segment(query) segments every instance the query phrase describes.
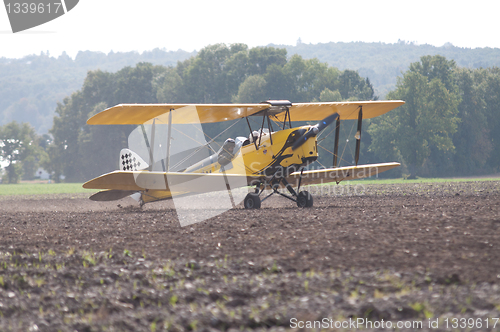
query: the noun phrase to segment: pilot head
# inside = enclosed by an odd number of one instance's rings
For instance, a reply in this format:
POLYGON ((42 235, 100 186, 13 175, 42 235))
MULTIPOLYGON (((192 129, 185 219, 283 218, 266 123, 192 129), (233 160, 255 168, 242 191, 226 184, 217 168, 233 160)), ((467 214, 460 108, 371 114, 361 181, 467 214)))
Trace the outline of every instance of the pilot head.
POLYGON ((249 139, 251 143, 252 143, 257 140, 259 136, 259 132, 258 131, 254 131, 250 134, 249 139))

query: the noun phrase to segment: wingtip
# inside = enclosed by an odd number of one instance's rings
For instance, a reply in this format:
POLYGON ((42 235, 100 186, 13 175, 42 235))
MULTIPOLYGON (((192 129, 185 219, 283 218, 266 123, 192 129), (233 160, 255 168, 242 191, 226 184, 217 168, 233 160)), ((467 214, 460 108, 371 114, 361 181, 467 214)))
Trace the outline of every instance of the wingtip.
POLYGON ((93 189, 95 188, 91 188, 90 185, 90 183, 94 180, 92 180, 85 182, 82 186, 82 188, 87 189, 93 189))

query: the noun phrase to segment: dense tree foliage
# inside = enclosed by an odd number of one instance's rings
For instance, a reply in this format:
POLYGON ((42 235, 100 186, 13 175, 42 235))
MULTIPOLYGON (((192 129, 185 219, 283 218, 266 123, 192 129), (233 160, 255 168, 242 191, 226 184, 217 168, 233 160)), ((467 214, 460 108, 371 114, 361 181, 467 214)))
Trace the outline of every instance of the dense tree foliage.
POLYGON ((64 53, 56 58, 43 52, 39 55, 32 55, 19 59, 12 59, 0 58, 0 125, 6 124, 14 120, 18 122, 29 122, 39 134, 47 133, 51 127, 57 102, 62 100, 73 92, 81 88, 88 71, 100 69, 104 71, 115 72, 126 66, 134 66, 140 62, 148 62, 164 66, 175 65, 177 61, 186 59, 194 54, 182 51, 170 52, 156 49, 151 51, 140 54, 136 52, 116 53, 112 52, 106 55, 100 52, 82 51, 77 54, 74 60, 64 53))
POLYGON ((442 152, 453 150, 452 135, 456 132, 458 119, 456 115, 458 111, 457 107, 459 102, 452 79, 452 71, 455 65, 453 61, 448 61, 440 56, 424 56, 419 63, 413 63, 397 84, 397 89, 388 95, 389 99, 405 100, 406 104, 402 106, 397 110, 372 123, 370 131, 373 140, 372 144, 375 152, 380 152, 393 144, 409 169, 410 177, 415 178, 417 170, 429 156, 432 147, 442 152))
POLYGON ((41 160, 46 157, 43 149, 40 145, 40 139, 32 127, 27 123, 20 124, 14 121, 0 127, 0 161, 6 162, 5 170, 5 174, 2 178, 2 183, 17 183, 22 178, 27 179, 31 179, 35 177, 35 173, 41 160))
POLYGON ((497 96, 500 91, 500 77, 498 68, 486 69, 468 69, 456 67, 455 62, 437 55, 422 57, 420 61, 411 64, 409 69, 399 80, 396 89, 388 94, 389 99, 401 99, 406 101, 405 105, 383 116, 373 120, 368 130, 372 140, 370 147, 371 152, 390 159, 398 158, 402 159, 411 177, 420 176, 444 176, 477 174, 497 171, 499 162, 498 136, 495 129, 498 122, 500 107, 497 96))
POLYGON ((86 122, 89 117, 111 106, 121 103, 156 103, 157 99, 153 89, 154 78, 164 71, 165 67, 141 63, 134 68, 126 67, 116 73, 109 73, 98 70, 89 72, 81 90, 76 91, 57 106, 53 127, 50 132, 53 136, 54 140, 48 151, 51 160, 50 171, 54 173, 56 180, 61 175, 65 175, 68 181, 81 181, 92 177, 105 171, 115 170, 118 166, 117 162, 120 149, 127 146, 127 136, 131 129, 127 126, 87 126, 86 122))
MULTIPOLYGON (((408 69, 410 63, 418 61, 421 56, 439 54, 455 61, 459 67, 474 68, 500 66, 500 49, 483 48, 479 49, 458 48, 448 44, 442 47, 436 47, 429 45, 419 45, 401 41, 393 44, 352 42, 348 43, 308 44, 299 43, 295 46, 265 47, 252 49, 247 52, 245 45, 231 46, 228 51, 220 50, 215 61, 228 56, 228 61, 223 60, 228 92, 232 96, 242 79, 254 75, 260 75, 256 90, 249 83, 247 92, 243 91, 242 99, 249 93, 256 93, 269 64, 275 64, 282 68, 287 60, 285 56, 299 55, 304 59, 317 59, 316 62, 336 68, 342 71, 347 69, 356 71, 363 77, 369 77, 377 95, 384 99, 388 92, 394 89, 399 75, 408 69)), ((155 49, 141 54, 134 52, 112 52, 106 54, 99 52, 81 51, 74 60, 64 53, 57 58, 49 56, 48 52, 17 59, 0 58, 0 126, 15 120, 19 122, 29 122, 39 134, 47 133, 51 126, 57 103, 80 88, 89 70, 98 70, 115 72, 127 66, 134 66, 142 61, 156 65, 173 66, 181 60, 183 65, 177 65, 165 78, 173 83, 180 77, 185 78, 184 68, 190 63, 185 60, 197 54, 183 51, 170 51, 155 49)), ((194 91, 194 98, 190 98, 191 94, 182 96, 177 90, 178 84, 171 84, 161 93, 168 100, 174 100, 171 96, 176 96, 181 103, 198 99, 199 90, 194 91)), ((208 60, 213 51, 207 49, 202 61, 208 60)), ((198 70, 214 69, 213 63, 198 70)), ((266 99, 271 96, 264 93, 258 100, 266 99)), ((199 77, 194 71, 191 77, 199 77)), ((342 99, 347 99, 343 94, 342 99)))
MULTIPOLYGON (((288 61, 285 49, 265 48, 260 47, 249 49, 245 44, 219 44, 209 46, 200 51, 197 56, 178 63, 176 67, 155 66, 151 64, 141 63, 134 67, 126 67, 115 74, 98 70, 89 72, 81 90, 76 91, 57 106, 53 127, 50 131, 54 138, 53 144, 47 150, 52 162, 47 166, 57 179, 61 175, 65 175, 68 181, 80 181, 94 177, 117 168, 117 158, 120 149, 127 146, 127 136, 132 128, 121 126, 85 126, 86 120, 93 114, 120 103, 209 103, 258 102, 269 99, 287 99, 299 102, 324 100, 331 96, 337 98, 343 94, 351 100, 373 98, 373 88, 368 80, 362 78, 355 71, 342 72, 316 60, 305 60, 299 56, 293 56, 288 61)), ((218 139, 222 141, 228 137, 248 136, 248 129, 243 121, 237 124, 219 123, 203 126, 208 140, 218 135, 229 126, 232 127, 218 139)))
POLYGON ((288 61, 285 49, 277 49, 270 47, 259 47, 248 50, 247 46, 242 44, 235 44, 228 46, 221 44, 205 47, 196 57, 178 64, 177 68, 169 68, 157 81, 159 85, 157 96, 158 102, 177 102, 218 103, 239 102, 258 102, 270 99, 287 99, 299 102, 319 100, 322 92, 326 89, 333 91, 339 91, 343 99, 372 99, 374 94, 372 86, 369 81, 361 78, 357 72, 348 70, 342 72, 324 63, 320 63, 317 59, 305 60, 301 56, 294 55, 288 61))
POLYGON ((342 70, 349 69, 358 71, 361 76, 368 77, 376 88, 376 94, 383 98, 394 89, 397 82, 397 78, 403 72, 409 69, 409 63, 418 62, 421 57, 427 55, 440 55, 455 61, 458 67, 475 68, 500 67, 500 48, 477 48, 473 49, 456 47, 448 43, 440 47, 425 44, 421 45, 401 40, 397 43, 392 44, 378 43, 350 42, 351 43, 337 42, 311 44, 299 43, 295 46, 276 46, 286 48, 289 54, 297 54, 307 59, 314 58, 342 70))
MULTIPOLYGON (((358 72, 351 70, 340 70, 316 59, 305 59, 298 55, 287 58, 286 50, 269 47, 249 48, 243 44, 207 46, 195 56, 169 67, 144 63, 125 68, 115 73, 98 70, 88 72, 82 88, 63 100, 57 107, 52 129, 53 143, 46 148, 50 162, 42 164, 57 178, 64 174, 68 181, 82 181, 116 169, 119 150, 127 145, 127 138, 132 128, 128 126, 86 126, 86 119, 108 107, 121 103, 219 103, 242 102, 254 103, 269 99, 286 99, 296 102, 363 100, 377 99, 370 79, 361 77, 358 72)), ((440 56, 424 56, 417 62, 412 63, 399 79, 396 89, 388 94, 389 98, 406 100, 406 105, 382 117, 363 121, 360 163, 391 161, 402 161, 405 167, 401 169, 412 176, 457 175, 496 171, 500 162, 500 136, 496 128, 499 124, 500 97, 500 73, 498 68, 480 69, 466 69, 458 67, 455 62, 440 56)), ((220 134, 219 143, 228 137, 248 136, 248 129, 244 121, 229 123, 217 123, 203 126, 208 140, 220 134)), ((353 164, 355 121, 344 121, 341 128, 341 141, 346 143, 340 150, 340 165, 353 164)), ((332 127, 322 133, 319 166, 331 167, 334 131, 332 127)), ((402 174, 400 169, 391 175, 402 174)))

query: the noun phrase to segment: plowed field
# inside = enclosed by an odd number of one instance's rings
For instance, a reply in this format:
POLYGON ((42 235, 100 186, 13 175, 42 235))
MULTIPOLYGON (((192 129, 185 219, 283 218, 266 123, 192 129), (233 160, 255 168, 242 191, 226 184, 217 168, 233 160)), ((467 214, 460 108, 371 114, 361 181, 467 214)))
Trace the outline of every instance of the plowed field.
POLYGON ((299 209, 290 201, 274 196, 264 202, 260 210, 233 209, 202 223, 180 228, 171 201, 148 204, 140 210, 132 199, 106 203, 89 202, 86 195, 4 196, 0 199, 0 331, 151 331, 282 330, 301 327, 319 327, 337 330, 384 330, 380 324, 391 322, 393 331, 399 322, 402 331, 477 330, 500 330, 494 319, 500 316, 500 181, 376 185, 358 185, 357 190, 331 191, 316 188, 313 208, 299 209), (372 325, 351 325, 358 319, 365 324, 368 319, 372 325))

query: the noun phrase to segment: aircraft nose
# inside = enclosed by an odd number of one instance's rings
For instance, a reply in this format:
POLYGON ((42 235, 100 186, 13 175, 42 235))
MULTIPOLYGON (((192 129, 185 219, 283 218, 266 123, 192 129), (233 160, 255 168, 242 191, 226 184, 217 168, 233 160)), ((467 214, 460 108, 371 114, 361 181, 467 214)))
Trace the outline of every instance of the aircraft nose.
POLYGON ((301 146, 311 137, 315 136, 339 117, 338 113, 333 113, 335 114, 330 115, 311 128, 304 134, 298 139, 292 147, 292 150, 295 150, 301 146))

